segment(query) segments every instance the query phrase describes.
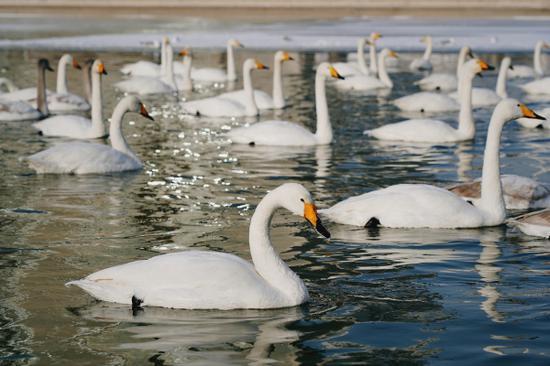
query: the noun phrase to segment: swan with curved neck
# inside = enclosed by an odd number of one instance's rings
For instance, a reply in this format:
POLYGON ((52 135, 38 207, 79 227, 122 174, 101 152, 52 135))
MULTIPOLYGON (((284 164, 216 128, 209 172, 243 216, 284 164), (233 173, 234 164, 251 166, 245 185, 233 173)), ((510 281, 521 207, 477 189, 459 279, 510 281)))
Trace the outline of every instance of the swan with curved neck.
POLYGON ((102 76, 107 74, 105 67, 102 61, 98 59, 94 61, 90 70, 92 77, 92 104, 91 119, 86 118, 78 115, 60 115, 47 118, 32 125, 38 130, 40 134, 47 136, 61 136, 81 139, 98 138, 106 136, 105 126, 103 120, 102 94, 101 89, 101 80, 102 76))
POLYGON ((467 57, 474 58, 474 57, 469 46, 463 46, 459 52, 457 63, 457 67, 456 74, 440 73, 433 73, 414 83, 416 85, 418 85, 421 90, 428 91, 450 91, 457 90, 458 86, 458 82, 460 70, 461 66, 465 63, 467 57))
POLYGON ((378 73, 378 64, 376 48, 376 41, 382 37, 381 33, 376 32, 372 32, 374 33, 371 33, 370 38, 368 43, 369 47, 370 67, 370 72, 375 75, 378 73))
POLYGON ((127 112, 135 112, 153 121, 144 106, 136 96, 126 96, 116 106, 111 119, 110 134, 111 146, 97 143, 77 142, 62 143, 28 157, 27 159, 31 168, 42 174, 46 173, 59 174, 101 174, 121 172, 141 169, 143 165, 139 159, 128 145, 122 133, 122 119, 127 112))
POLYGON ((242 101, 238 101, 224 97, 224 95, 186 102, 182 104, 182 108, 185 113, 197 116, 216 117, 231 117, 254 116, 259 115, 259 110, 256 104, 251 74, 253 70, 265 70, 269 68, 255 59, 249 58, 243 63, 243 75, 244 97, 242 101))
MULTIPOLYGON (((272 96, 265 92, 260 90, 254 90, 254 96, 255 102, 259 110, 274 109, 281 109, 285 108, 286 104, 284 97, 283 86, 283 80, 282 71, 283 63, 293 59, 288 52, 281 51, 277 51, 274 56, 273 71, 273 92, 272 96)), ((248 97, 244 89, 221 94, 220 97, 231 99, 240 103, 245 104, 248 97)))
POLYGON ((148 259, 115 266, 94 273, 81 280, 71 281, 66 285, 76 285, 99 300, 136 306, 155 306, 185 309, 264 309, 296 306, 308 301, 309 295, 306 286, 296 273, 292 271, 276 252, 270 239, 270 228, 273 216, 278 209, 284 208, 296 215, 304 217, 319 233, 328 238, 330 234, 321 224, 311 195, 303 186, 293 183, 286 183, 268 193, 259 203, 250 221, 249 242, 252 263, 234 255, 218 252, 194 250, 161 255, 148 259))
POLYGON ((542 53, 543 49, 550 49, 550 44, 544 41, 538 40, 534 48, 533 57, 533 67, 525 65, 515 65, 513 70, 508 70, 508 78, 530 78, 541 77, 545 74, 542 65, 542 53))
POLYGON ((141 76, 158 77, 162 76, 165 72, 166 68, 166 48, 170 41, 168 37, 164 36, 160 43, 160 58, 161 56, 160 64, 154 63, 155 62, 141 60, 134 63, 126 64, 120 70, 124 75, 141 76))
POLYGON ((393 87, 393 83, 387 72, 385 62, 388 57, 397 58, 397 54, 393 51, 386 49, 382 50, 378 56, 378 77, 366 75, 354 75, 350 77, 346 77, 345 80, 339 80, 334 83, 336 87, 341 90, 368 90, 392 88, 393 87))
MULTIPOLYGON (((524 91, 528 93, 533 94, 550 95, 550 77, 546 77, 518 86, 524 91)), ((539 41, 535 50, 535 67, 537 71, 535 72, 536 76, 540 77, 544 76, 543 75, 541 56, 542 48, 550 48, 549 44, 543 41, 539 41)), ((515 68, 519 68, 516 65, 515 68)))
POLYGON ((479 202, 469 203, 461 197, 445 189, 434 186, 421 184, 401 184, 374 191, 358 196, 349 198, 320 213, 336 223, 371 227, 380 226, 400 228, 417 228, 421 227, 438 228, 468 228, 499 225, 503 223, 506 214, 500 178, 499 157, 500 136, 505 123, 520 117, 533 118, 542 118, 524 105, 513 99, 504 99, 495 108, 489 126, 484 156, 481 189, 481 198, 479 202))
POLYGON ((311 132, 307 129, 298 124, 292 122, 276 120, 266 121, 253 124, 247 127, 243 127, 232 130, 227 135, 233 143, 256 145, 297 146, 323 145, 330 144, 333 138, 333 134, 329 115, 325 87, 327 78, 343 78, 334 67, 327 63, 321 63, 317 68, 315 80, 315 91, 317 126, 315 134, 311 132))
POLYGON ((475 127, 472 109, 472 83, 474 76, 491 67, 485 62, 478 59, 474 59, 469 61, 462 66, 460 80, 460 90, 464 91, 460 94, 460 104, 459 121, 458 130, 452 127, 443 121, 430 119, 416 119, 408 120, 383 126, 376 129, 365 131, 364 133, 372 137, 383 140, 392 140, 422 142, 453 142, 473 139, 475 134, 475 127))
POLYGON ((34 92, 36 104, 36 107, 27 102, 15 99, 16 100, 4 99, 5 94, 2 95, 2 100, 0 100, 0 121, 14 121, 35 120, 47 117, 50 113, 48 107, 46 92, 45 70, 53 71, 47 59, 40 59, 37 64, 37 88, 28 88, 26 91, 34 92))
POLYGON ((134 76, 129 79, 121 81, 115 84, 115 87, 124 92, 141 95, 158 94, 167 94, 177 92, 177 87, 173 70, 173 49, 170 43, 166 44, 165 59, 165 66, 160 77, 148 76, 134 76))
POLYGON ((430 60, 432 52, 432 36, 426 36, 421 39, 421 43, 422 42, 426 44, 426 48, 422 58, 418 58, 413 60, 410 65, 410 70, 415 71, 431 71, 433 67, 430 60))
POLYGON ((235 48, 242 48, 244 47, 237 39, 231 39, 227 41, 227 60, 226 71, 218 68, 204 68, 192 69, 191 77, 195 81, 202 83, 224 83, 228 81, 236 81, 237 79, 235 56, 235 48))

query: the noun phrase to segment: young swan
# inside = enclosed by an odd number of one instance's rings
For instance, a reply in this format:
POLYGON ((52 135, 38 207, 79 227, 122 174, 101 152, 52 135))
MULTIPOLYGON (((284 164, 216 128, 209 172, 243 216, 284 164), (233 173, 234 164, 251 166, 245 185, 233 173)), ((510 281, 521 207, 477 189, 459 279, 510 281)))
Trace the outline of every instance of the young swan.
POLYGON ((226 135, 235 143, 255 145, 298 146, 319 145, 330 144, 333 137, 325 91, 325 80, 329 78, 344 79, 339 74, 334 67, 327 63, 321 63, 317 69, 315 83, 316 112, 317 116, 317 128, 315 133, 310 132, 309 130, 298 124, 292 122, 276 120, 266 121, 253 124, 247 127, 236 128, 226 135))
POLYGON ((270 239, 270 227, 273 215, 280 208, 284 208, 296 215, 304 217, 319 233, 328 238, 330 234, 322 225, 317 215, 317 211, 310 193, 301 184, 287 183, 268 193, 258 205, 250 222, 249 241, 252 263, 231 254, 207 251, 187 251, 156 256, 147 260, 136 261, 108 268, 92 274, 83 279, 67 283, 67 285, 76 285, 96 298, 100 300, 131 305, 137 309, 140 305, 187 309, 262 309, 292 307, 308 301, 309 296, 306 286, 301 280, 276 253, 270 239))
POLYGON ((430 185, 420 184, 400 184, 369 192, 359 196, 351 197, 329 208, 319 212, 331 220, 338 223, 361 226, 381 226, 397 228, 470 228, 499 225, 503 223, 506 215, 505 206, 500 178, 499 153, 500 137, 504 124, 519 117, 534 118, 542 118, 524 105, 513 99, 505 99, 496 106, 489 125, 484 156, 481 189, 481 198, 479 202, 469 203, 461 197, 445 189, 430 185))

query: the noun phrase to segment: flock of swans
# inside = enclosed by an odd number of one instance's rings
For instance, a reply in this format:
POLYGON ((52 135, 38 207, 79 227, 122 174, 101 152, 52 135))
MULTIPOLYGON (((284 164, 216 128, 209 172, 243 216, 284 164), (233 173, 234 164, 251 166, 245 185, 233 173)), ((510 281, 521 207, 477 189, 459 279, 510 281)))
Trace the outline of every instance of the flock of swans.
MULTIPOLYGON (((321 222, 320 216, 339 224, 370 227, 413 228, 472 228, 500 225, 507 221, 527 234, 549 238, 550 231, 550 185, 537 182, 530 178, 512 175, 501 176, 499 150, 502 129, 506 123, 517 120, 526 128, 549 128, 544 115, 548 110, 538 114, 519 101, 507 97, 506 78, 535 78, 520 87, 527 93, 550 93, 550 77, 542 77, 541 52, 550 45, 541 41, 535 46, 533 67, 512 64, 509 56, 502 59, 495 90, 472 87, 473 78, 494 67, 473 54, 468 46, 460 49, 456 74, 433 73, 415 83, 422 91, 392 101, 395 107, 405 111, 458 113, 457 129, 442 120, 422 118, 390 123, 378 128, 366 130, 363 138, 420 143, 450 143, 474 139, 476 130, 472 109, 489 106, 494 109, 488 128, 481 180, 446 188, 423 184, 398 184, 348 198, 326 209, 318 210, 310 193, 300 184, 286 183, 268 193, 259 203, 250 221, 249 238, 252 264, 232 254, 208 251, 188 251, 162 255, 105 269, 67 284, 78 286, 97 299, 131 305, 134 309, 143 306, 195 309, 273 308, 294 306, 308 301, 308 292, 304 283, 277 254, 270 240, 270 227, 273 215, 281 207, 303 218, 321 235, 330 238, 330 234, 321 222), (506 209, 544 209, 506 221, 506 209)), ((122 130, 123 116, 130 111, 153 120, 138 96, 192 91, 195 83, 223 83, 236 80, 235 50, 243 46, 236 40, 227 41, 227 69, 193 68, 191 53, 187 50, 180 51, 181 61, 174 61, 174 51, 167 36, 161 41, 161 64, 141 61, 123 66, 120 71, 128 77, 114 86, 126 94, 114 109, 107 133, 102 102, 102 77, 108 73, 103 62, 97 59, 82 66, 69 54, 59 59, 56 92, 46 89, 45 72, 53 71, 47 59, 38 60, 37 87, 20 89, 4 78, 0 82, 7 90, 0 94, 0 121, 37 121, 33 125, 41 135, 83 140, 109 137, 111 145, 89 141, 64 142, 30 156, 26 160, 31 168, 41 174, 104 174, 142 169, 143 164, 127 143, 122 130), (66 71, 69 67, 86 69, 86 99, 71 93, 67 90, 66 71), (91 110, 90 119, 81 115, 91 110)), ((285 146, 331 145, 333 136, 326 94, 327 84, 341 92, 390 89, 394 86, 387 69, 397 67, 389 61, 399 56, 389 48, 376 52, 376 42, 382 35, 373 32, 369 37, 359 39, 355 57, 348 57, 348 62, 333 63, 323 62, 316 67, 315 83, 316 128, 314 132, 293 121, 268 120, 233 129, 226 135, 234 144, 285 146), (366 60, 364 48, 369 45, 370 63, 366 60)), ((242 67, 243 89, 181 103, 181 111, 195 118, 214 117, 223 121, 230 117, 257 116, 262 110, 286 108, 281 64, 293 59, 287 52, 277 51, 273 61, 273 95, 253 88, 252 72, 269 69, 262 62, 251 58, 245 60, 242 67)), ((427 44, 423 57, 411 61, 410 71, 431 72, 432 39, 428 36, 421 40, 427 44)))

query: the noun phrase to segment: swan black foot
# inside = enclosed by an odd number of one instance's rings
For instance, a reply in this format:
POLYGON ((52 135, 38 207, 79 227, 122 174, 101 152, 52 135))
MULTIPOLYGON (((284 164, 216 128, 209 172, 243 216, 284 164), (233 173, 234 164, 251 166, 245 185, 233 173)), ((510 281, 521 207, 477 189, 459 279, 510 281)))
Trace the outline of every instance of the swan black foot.
POLYGON ((43 132, 40 130, 39 129, 38 134, 39 136, 43 136, 43 132))
POLYGON ((197 110, 195 114, 197 118, 198 117, 201 117, 201 115, 200 111, 197 110))
POLYGON ((545 127, 541 124, 540 124, 536 126, 536 129, 542 129, 545 127))
POLYGON ((364 227, 367 228, 371 229, 372 228, 378 228, 380 225, 380 221, 375 217, 371 217, 367 222, 364 227))
POLYGON ((420 112, 424 113, 425 112, 424 108, 421 108, 420 112))
POLYGON ((253 141, 251 141, 251 143, 250 141, 248 145, 251 146, 255 146, 255 142, 253 141))
POLYGON ((132 300, 131 298, 132 304, 132 312, 133 316, 135 316, 141 311, 143 311, 143 309, 140 305, 144 302, 143 301, 142 299, 138 299, 136 296, 132 296, 132 300))

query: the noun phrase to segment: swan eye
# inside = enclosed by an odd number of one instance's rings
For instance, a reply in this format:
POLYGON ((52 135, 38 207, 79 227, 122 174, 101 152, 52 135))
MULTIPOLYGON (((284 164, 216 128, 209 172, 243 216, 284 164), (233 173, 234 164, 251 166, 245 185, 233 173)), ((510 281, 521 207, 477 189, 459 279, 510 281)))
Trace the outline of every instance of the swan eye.
POLYGON ((300 198, 300 201, 305 203, 304 199, 302 198, 300 198))

